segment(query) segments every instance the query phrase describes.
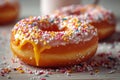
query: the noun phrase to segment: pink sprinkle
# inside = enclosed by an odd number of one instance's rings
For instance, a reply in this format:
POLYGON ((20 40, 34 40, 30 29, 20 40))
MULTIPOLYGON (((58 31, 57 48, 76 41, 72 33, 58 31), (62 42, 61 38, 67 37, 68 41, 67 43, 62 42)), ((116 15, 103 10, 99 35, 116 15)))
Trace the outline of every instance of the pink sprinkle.
POLYGON ((16 60, 12 58, 12 60, 11 58, 12 63, 17 63, 17 61, 16 60))
POLYGON ((45 78, 41 78, 40 80, 47 80, 45 78))
POLYGON ((65 73, 67 71, 63 69, 60 70, 61 73, 65 73))
POLYGON ((41 75, 45 73, 42 71, 39 72, 40 76, 41 75))
POLYGON ((33 74, 32 70, 31 72, 30 70, 29 74, 33 74))
POLYGON ((77 68, 77 72, 83 72, 83 69, 81 68, 77 68))
POLYGON ((22 65, 24 65, 24 63, 22 62, 19 63, 22 65))
POLYGON ((94 72, 90 72, 90 75, 94 75, 94 72))
POLYGON ((54 74, 52 72, 48 72, 49 76, 50 75, 54 74))

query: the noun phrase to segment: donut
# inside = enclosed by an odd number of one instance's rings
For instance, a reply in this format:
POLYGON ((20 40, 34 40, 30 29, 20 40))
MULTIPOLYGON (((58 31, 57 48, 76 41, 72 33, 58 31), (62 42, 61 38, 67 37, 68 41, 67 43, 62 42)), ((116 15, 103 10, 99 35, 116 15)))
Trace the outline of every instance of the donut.
POLYGON ((93 26, 89 24, 86 22, 81 22, 79 18, 71 16, 67 17, 69 16, 64 17, 58 16, 45 15, 47 16, 43 16, 31 17, 23 19, 18 22, 11 31, 11 36, 10 45, 14 55, 18 57, 19 59, 27 64, 34 66, 41 67, 52 67, 69 66, 73 65, 78 64, 83 61, 87 60, 92 57, 95 53, 98 45, 98 40, 97 29, 93 26))
POLYGON ((65 15, 65 16, 74 15, 80 17, 81 19, 86 21, 87 20, 91 25, 95 26, 98 30, 99 39, 102 40, 112 35, 115 31, 116 23, 116 19, 114 13, 109 10, 108 10, 101 6, 93 4, 88 4, 90 5, 72 5, 64 7, 55 11, 54 15, 60 15, 58 16, 65 15))
POLYGON ((0 0, 0 24, 7 24, 11 22, 16 20, 18 18, 19 14, 19 4, 18 0, 0 0))

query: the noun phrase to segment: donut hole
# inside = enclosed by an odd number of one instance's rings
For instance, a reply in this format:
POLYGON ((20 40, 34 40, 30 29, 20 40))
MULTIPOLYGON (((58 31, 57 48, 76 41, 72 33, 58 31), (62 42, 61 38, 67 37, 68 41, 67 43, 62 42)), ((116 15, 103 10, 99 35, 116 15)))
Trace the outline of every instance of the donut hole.
POLYGON ((43 31, 52 31, 56 32, 65 31, 67 30, 67 27, 60 28, 58 25, 59 24, 54 24, 43 22, 41 24, 40 22, 39 29, 41 29, 43 31))

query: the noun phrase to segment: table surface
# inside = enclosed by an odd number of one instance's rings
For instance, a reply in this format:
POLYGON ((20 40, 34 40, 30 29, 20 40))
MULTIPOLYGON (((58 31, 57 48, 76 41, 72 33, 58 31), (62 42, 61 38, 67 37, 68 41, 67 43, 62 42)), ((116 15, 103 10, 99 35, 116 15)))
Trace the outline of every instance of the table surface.
MULTIPOLYGON (((101 67, 103 66, 96 67, 96 71, 97 70, 93 75, 90 75, 90 71, 79 72, 75 72, 75 71, 68 74, 69 73, 62 73, 58 71, 59 72, 54 71, 57 69, 51 69, 48 71, 49 69, 43 69, 30 66, 23 63, 16 58, 14 58, 10 49, 9 40, 10 42, 10 35, 11 29, 12 29, 14 25, 17 21, 16 22, 6 25, 4 25, 0 26, 0 72, 4 69, 11 69, 11 73, 10 71, 9 73, 4 75, 4 77, 0 75, 0 80, 40 80, 40 79, 42 80, 43 78, 47 80, 81 80, 120 80, 120 60, 118 60, 116 66, 113 67, 116 67, 111 69, 105 68, 101 67), (13 68, 20 68, 18 67, 22 67, 23 71, 26 71, 23 74, 18 71, 13 70, 13 68), (35 72, 39 72, 37 71, 42 71, 46 73, 39 75, 35 72), (27 71, 31 71, 35 73, 31 74, 27 71), (50 73, 51 71, 51 75, 50 73)), ((120 13, 119 11, 114 13, 117 15, 117 23, 116 32, 107 39, 100 42, 99 43, 98 49, 96 55, 100 53, 111 53, 115 55, 116 56, 120 55, 120 21, 120 13)), ((36 10, 37 7, 39 7, 39 2, 33 2, 35 4, 37 4, 34 7, 30 7, 31 4, 32 5, 32 2, 28 4, 30 6, 25 5, 27 3, 22 0, 21 1, 21 9, 20 19, 26 17, 30 16, 31 15, 39 15, 39 11, 41 10, 36 10), (32 9, 30 10, 29 10, 30 8, 32 9), (28 8, 28 11, 27 10, 28 8)), ((114 8, 115 7, 110 7, 114 10, 112 11, 116 11, 116 8, 118 5, 114 8)), ((107 4, 105 3, 101 1, 101 4, 107 4)), ((109 7, 110 3, 109 5, 106 5, 106 7, 109 7)), ((114 3, 118 4, 117 2, 114 3)), ((94 56, 93 58, 95 58, 94 56)), ((61 70, 60 68, 59 70, 61 70)), ((106 3, 106 0, 105 1, 106 3)))

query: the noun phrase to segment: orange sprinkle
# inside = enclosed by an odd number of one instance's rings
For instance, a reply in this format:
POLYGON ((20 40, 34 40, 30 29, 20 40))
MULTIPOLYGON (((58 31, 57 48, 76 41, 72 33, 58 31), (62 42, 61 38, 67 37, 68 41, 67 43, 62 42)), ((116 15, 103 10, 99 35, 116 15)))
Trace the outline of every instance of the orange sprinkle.
POLYGON ((95 73, 98 73, 100 71, 97 69, 96 68, 95 73))
POLYGON ((17 72, 24 73, 24 70, 17 70, 19 71, 17 72))

